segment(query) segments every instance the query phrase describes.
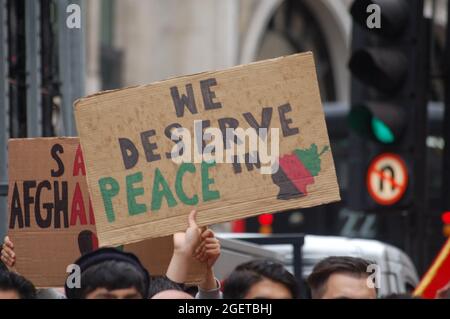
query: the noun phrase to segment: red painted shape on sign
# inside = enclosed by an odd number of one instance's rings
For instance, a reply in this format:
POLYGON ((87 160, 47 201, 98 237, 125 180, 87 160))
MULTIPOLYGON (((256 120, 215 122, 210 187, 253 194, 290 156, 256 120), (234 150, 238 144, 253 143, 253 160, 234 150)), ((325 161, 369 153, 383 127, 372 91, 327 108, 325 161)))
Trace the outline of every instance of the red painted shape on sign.
POLYGON ((314 179, 304 165, 298 158, 296 155, 286 155, 280 158, 279 161, 280 166, 286 175, 289 179, 300 192, 307 195, 307 186, 314 183, 314 179))

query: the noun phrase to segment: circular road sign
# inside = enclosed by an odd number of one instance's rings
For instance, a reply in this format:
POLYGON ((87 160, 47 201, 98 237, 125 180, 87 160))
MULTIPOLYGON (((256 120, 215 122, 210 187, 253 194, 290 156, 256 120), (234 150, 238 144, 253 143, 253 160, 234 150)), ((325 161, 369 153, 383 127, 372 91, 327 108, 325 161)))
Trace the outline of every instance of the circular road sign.
POLYGON ((367 174, 367 185, 368 193, 374 201, 380 205, 386 206, 393 205, 400 201, 403 196, 404 195, 408 185, 408 174, 407 167, 403 159, 398 155, 390 153, 384 153, 373 159, 369 167, 367 174))

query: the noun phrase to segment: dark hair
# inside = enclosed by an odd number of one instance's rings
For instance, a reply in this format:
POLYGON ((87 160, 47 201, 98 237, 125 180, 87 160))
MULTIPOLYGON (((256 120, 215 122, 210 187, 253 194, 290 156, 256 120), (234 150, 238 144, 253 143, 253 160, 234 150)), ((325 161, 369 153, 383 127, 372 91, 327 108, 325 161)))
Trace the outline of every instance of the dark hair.
MULTIPOLYGON (((8 271, 8 269, 6 265, 0 260, 0 272, 3 271, 8 271)), ((0 252, 1 254, 1 250, 0 248, 0 252)))
POLYGON ((89 267, 85 271, 81 273, 81 288, 75 297, 82 298, 86 298, 87 295, 98 288, 104 288, 111 291, 112 290, 121 289, 134 288, 141 294, 143 298, 147 298, 148 290, 145 283, 145 279, 143 273, 138 270, 134 265, 123 261, 107 260, 89 267))
POLYGON ((233 271, 224 283, 224 299, 243 299, 252 286, 265 279, 267 279, 284 285, 290 292, 293 298, 297 298, 299 290, 297 282, 294 276, 289 272, 285 268, 281 263, 269 260, 254 260, 239 266, 233 271))
POLYGON ((163 291, 170 290, 184 291, 183 286, 179 284, 174 282, 165 276, 151 276, 150 278, 150 282, 149 293, 148 298, 151 298, 158 293, 163 291))
POLYGON ((20 299, 36 299, 36 289, 32 283, 22 276, 17 274, 13 272, 1 270, 0 273, 0 291, 15 291, 19 295, 20 299))
POLYGON ((400 299, 421 299, 421 297, 417 296, 412 296, 411 294, 405 293, 391 293, 391 294, 381 297, 381 299, 391 299, 395 300, 400 299))
POLYGON ((329 257, 322 260, 314 266, 312 273, 308 276, 307 282, 311 290, 312 298, 321 298, 325 291, 324 290, 326 283, 331 275, 337 273, 346 273, 358 276, 369 276, 368 266, 374 263, 364 259, 355 257, 329 257))

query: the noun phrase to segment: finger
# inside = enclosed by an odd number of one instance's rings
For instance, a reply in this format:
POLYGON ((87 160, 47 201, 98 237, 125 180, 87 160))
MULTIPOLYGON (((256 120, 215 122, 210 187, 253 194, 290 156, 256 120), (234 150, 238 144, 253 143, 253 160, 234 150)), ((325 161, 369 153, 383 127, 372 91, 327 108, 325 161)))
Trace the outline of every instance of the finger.
POLYGON ((7 249, 3 249, 1 254, 7 258, 15 258, 15 254, 11 251, 7 249))
POLYGON ((13 267, 14 265, 14 260, 11 259, 5 256, 2 256, 1 259, 8 267, 13 267))
POLYGON ((218 255, 220 255, 220 250, 218 249, 210 249, 212 250, 207 250, 205 251, 205 255, 209 256, 207 257, 212 257, 218 255))
POLYGON ((211 244, 205 244, 206 251, 207 250, 211 250, 219 248, 219 244, 215 243, 211 244))
POLYGON ((6 246, 7 246, 12 249, 14 248, 13 242, 10 240, 9 236, 6 236, 5 238, 5 242, 6 246))
POLYGON ((204 246, 204 242, 200 243, 200 245, 195 249, 194 253, 197 254, 202 250, 204 246))
POLYGON ((201 255, 197 258, 203 263, 207 260, 207 256, 204 254, 201 255))
POLYGON ((212 250, 207 250, 206 253, 208 256, 214 256, 218 255, 216 256, 220 255, 221 252, 220 249, 210 249, 212 250))
POLYGON ((204 247, 199 251, 198 255, 200 256, 204 256, 206 251, 206 248, 204 247))
POLYGON ((202 250, 204 246, 204 244, 200 244, 200 246, 199 244, 195 250, 194 249, 194 254, 197 254, 202 251, 202 250))
POLYGON ((15 259, 8 256, 2 256, 2 258, 6 261, 8 265, 12 266, 15 262, 15 259))
POLYGON ((196 221, 197 214, 196 210, 192 210, 189 215, 188 220, 189 224, 189 228, 198 228, 196 221))
POLYGON ((216 238, 208 238, 204 239, 205 244, 218 244, 221 242, 216 238))
POLYGON ((1 251, 8 255, 12 257, 15 257, 15 253, 14 252, 11 248, 7 247, 6 247, 1 251))
POLYGON ((202 238, 204 239, 212 237, 213 238, 214 238, 214 234, 212 230, 210 229, 206 229, 202 234, 202 238))
POLYGON ((195 255, 195 256, 199 258, 199 257, 203 255, 204 251, 204 248, 201 249, 193 254, 195 255))

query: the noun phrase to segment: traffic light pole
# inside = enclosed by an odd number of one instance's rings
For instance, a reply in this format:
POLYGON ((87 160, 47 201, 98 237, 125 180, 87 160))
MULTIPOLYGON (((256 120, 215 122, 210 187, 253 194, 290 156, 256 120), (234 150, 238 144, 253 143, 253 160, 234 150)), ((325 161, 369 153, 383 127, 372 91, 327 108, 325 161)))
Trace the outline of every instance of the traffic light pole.
MULTIPOLYGON (((445 144, 443 155, 443 163, 442 186, 442 212, 450 211, 450 62, 447 57, 450 57, 450 24, 447 20, 446 40, 444 73, 445 97, 445 101, 443 135, 444 140, 445 144)), ((450 15, 450 2, 449 0, 447 10, 450 15)))
POLYGON ((417 89, 414 97, 417 101, 414 116, 415 137, 413 172, 414 176, 413 193, 413 208, 412 212, 414 233, 412 233, 415 252, 412 253, 416 260, 416 264, 420 273, 426 272, 427 250, 427 234, 429 215, 428 205, 427 160, 427 153, 426 140, 428 133, 427 125, 428 123, 428 97, 430 78, 430 41, 432 34, 432 23, 431 19, 424 18, 417 21, 422 25, 417 29, 421 30, 417 40, 419 42, 416 60, 418 64, 418 72, 414 84, 417 89))
POLYGON ((0 239, 6 234, 6 230, 7 191, 8 187, 7 166, 7 153, 3 150, 7 150, 7 142, 9 138, 9 80, 8 82, 9 75, 8 50, 7 17, 7 0, 0 0, 0 116, 0 180, 0 239))

